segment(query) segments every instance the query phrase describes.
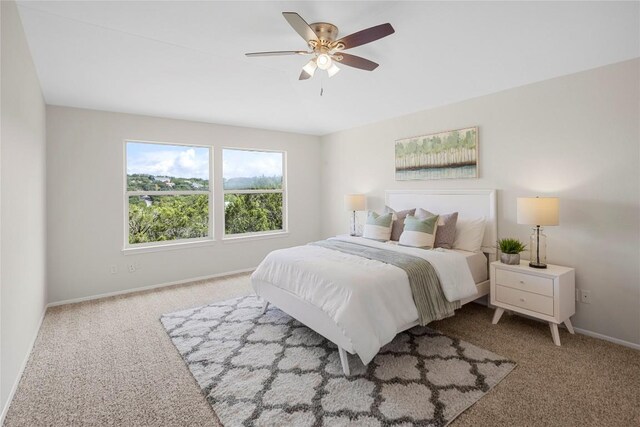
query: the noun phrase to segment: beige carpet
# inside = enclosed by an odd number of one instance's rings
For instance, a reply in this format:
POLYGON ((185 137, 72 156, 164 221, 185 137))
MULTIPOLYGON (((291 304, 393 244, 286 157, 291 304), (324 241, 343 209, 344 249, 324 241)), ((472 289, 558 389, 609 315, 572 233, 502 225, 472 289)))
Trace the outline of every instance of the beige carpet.
MULTIPOLYGON (((48 311, 26 370, 5 421, 6 426, 126 425, 131 426, 216 426, 217 419, 159 321, 161 314, 249 293, 248 275, 240 276, 54 308, 48 311)), ((453 317, 430 326, 516 361, 519 365, 504 381, 453 422, 453 426, 503 425, 552 426, 623 426, 640 425, 640 352, 580 335, 572 336, 561 330, 562 348, 554 347, 547 325, 515 316, 504 315, 499 325, 491 325, 492 310, 475 304, 467 304, 453 317)))

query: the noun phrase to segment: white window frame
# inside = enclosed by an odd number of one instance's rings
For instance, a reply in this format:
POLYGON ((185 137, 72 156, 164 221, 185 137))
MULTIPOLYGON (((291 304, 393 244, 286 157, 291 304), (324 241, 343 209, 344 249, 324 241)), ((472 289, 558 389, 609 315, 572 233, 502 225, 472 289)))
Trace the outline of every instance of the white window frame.
POLYGON ((261 148, 229 147, 222 147, 221 155, 222 159, 221 165, 222 199, 222 232, 223 240, 228 241, 256 238, 273 237, 288 234, 288 214, 287 171, 287 151, 261 148), (224 150, 247 151, 271 153, 278 153, 282 154, 282 189, 256 190, 224 190, 224 150), (251 232, 232 234, 226 234, 226 207, 224 201, 227 194, 263 194, 265 193, 278 193, 282 194, 282 229, 256 232, 251 232))
POLYGON ((123 144, 124 162, 123 184, 124 218, 124 243, 123 252, 153 252, 159 250, 177 249, 185 247, 198 246, 211 244, 215 241, 214 234, 214 161, 214 147, 211 145, 191 143, 183 143, 152 141, 129 139, 125 139, 123 144), (127 166, 127 143, 138 143, 160 145, 206 148, 209 150, 209 181, 208 190, 198 191, 188 191, 184 190, 178 191, 128 191, 127 166), (198 195, 199 194, 204 194, 208 195, 208 207, 209 211, 208 236, 200 238, 179 239, 157 242, 150 242, 131 244, 129 242, 129 196, 136 196, 146 195, 155 196, 198 195))

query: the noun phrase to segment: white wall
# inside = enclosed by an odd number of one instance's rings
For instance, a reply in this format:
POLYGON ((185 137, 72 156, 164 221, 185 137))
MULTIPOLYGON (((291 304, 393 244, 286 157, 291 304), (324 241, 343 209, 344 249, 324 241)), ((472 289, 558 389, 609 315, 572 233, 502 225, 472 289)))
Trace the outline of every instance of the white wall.
POLYGON ((639 268, 640 204, 639 99, 640 61, 637 59, 534 84, 329 135, 322 137, 323 235, 327 236, 347 231, 347 217, 342 206, 344 194, 356 192, 368 193, 369 208, 383 208, 385 189, 457 188, 498 188, 499 236, 516 236, 528 242, 529 227, 516 224, 516 198, 520 196, 551 195, 561 197, 560 227, 547 227, 548 243, 548 262, 576 267, 577 287, 591 291, 593 302, 589 305, 578 303, 573 325, 640 345, 640 275, 639 268), (479 126, 480 179, 401 182, 394 181, 394 140, 407 137, 475 125, 479 126))
POLYGON ((2 1, 0 6, 1 24, 1 73, 0 190, 0 357, 0 407, 4 416, 8 400, 18 380, 36 334, 46 304, 45 231, 45 106, 38 80, 15 3, 11 1, 2 1))
MULTIPOLYGON (((114 292, 255 267, 270 250, 301 244, 317 239, 320 233, 319 194, 319 172, 320 143, 318 137, 296 134, 98 111, 47 106, 47 133, 48 263, 49 301, 54 302, 114 292), (267 148, 287 151, 289 208, 289 236, 261 240, 225 242, 220 240, 222 228, 221 215, 216 216, 216 242, 210 246, 131 255, 121 253, 124 244, 123 153, 125 139, 202 144, 212 144, 214 148, 214 177, 218 177, 221 166, 221 147, 267 148), (128 273, 127 263, 138 263, 140 268, 134 273, 128 273), (111 274, 108 267, 117 264, 118 274, 111 274)), ((219 180, 214 185, 216 208, 221 214, 221 184, 219 180)))

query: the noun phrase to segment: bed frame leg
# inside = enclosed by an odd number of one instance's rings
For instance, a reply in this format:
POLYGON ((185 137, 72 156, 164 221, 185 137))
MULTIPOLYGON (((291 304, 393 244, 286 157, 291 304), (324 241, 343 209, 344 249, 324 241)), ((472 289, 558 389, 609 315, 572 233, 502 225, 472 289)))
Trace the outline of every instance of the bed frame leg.
POLYGON ((349 376, 350 374, 349 364, 348 359, 347 353, 343 348, 339 347, 338 348, 340 359, 345 376, 349 376))
POLYGON ((269 305, 269 302, 265 300, 264 300, 262 308, 262 310, 261 314, 264 314, 266 312, 269 305))

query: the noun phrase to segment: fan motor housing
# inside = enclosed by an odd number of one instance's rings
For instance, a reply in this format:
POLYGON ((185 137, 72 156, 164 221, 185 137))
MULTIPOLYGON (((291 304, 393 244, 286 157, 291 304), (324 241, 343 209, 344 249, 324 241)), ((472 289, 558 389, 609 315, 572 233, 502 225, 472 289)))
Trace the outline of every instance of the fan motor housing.
POLYGON ((313 23, 309 25, 323 44, 327 44, 336 40, 338 35, 338 27, 332 24, 323 22, 313 23))

